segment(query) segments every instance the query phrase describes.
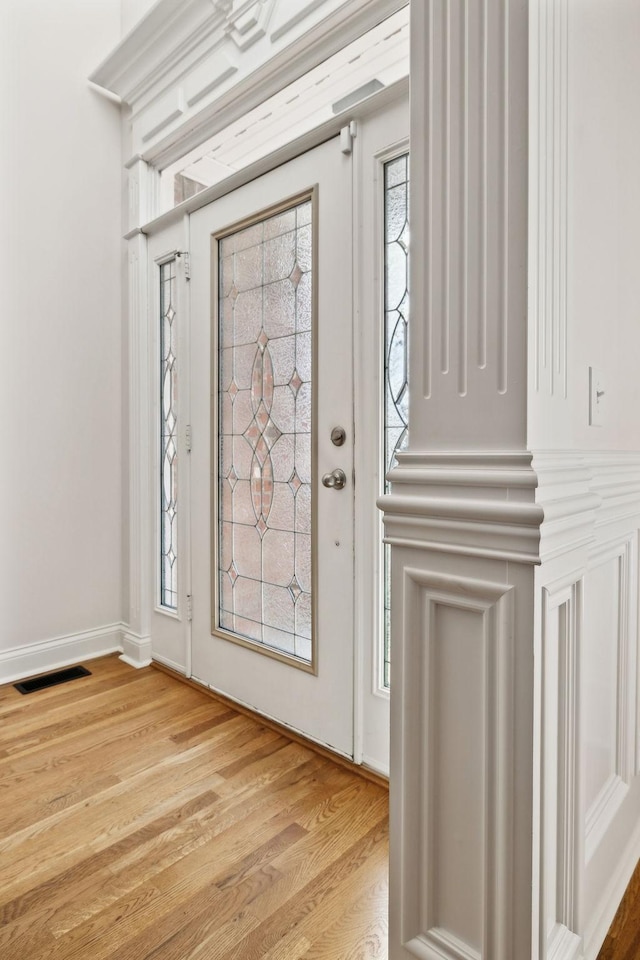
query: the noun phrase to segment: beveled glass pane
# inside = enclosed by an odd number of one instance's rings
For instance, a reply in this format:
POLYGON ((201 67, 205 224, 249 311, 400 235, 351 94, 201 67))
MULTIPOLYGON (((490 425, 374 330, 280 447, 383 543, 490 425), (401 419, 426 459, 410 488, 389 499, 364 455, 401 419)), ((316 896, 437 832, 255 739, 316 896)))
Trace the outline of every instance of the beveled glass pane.
POLYGON ((296 232, 292 231, 266 241, 264 245, 264 283, 268 284, 275 281, 289 278, 293 271, 296 263, 296 232))
POLYGON ((218 428, 219 432, 218 485, 219 575, 218 622, 222 629, 306 661, 311 661, 312 591, 311 507, 312 353, 312 203, 308 201, 228 236, 220 242, 218 330, 219 366, 218 428))
MULTIPOLYGON (((161 265, 159 278, 160 292, 160 465, 160 605, 176 611, 178 600, 178 567, 177 516, 178 494, 177 415, 177 332, 175 259, 161 265)), ((228 413, 222 411, 222 420, 226 426, 228 413)))
MULTIPOLYGON (((384 235, 385 326, 384 335, 384 451, 383 474, 387 474, 396 463, 396 453, 405 447, 408 439, 408 409, 409 387, 408 381, 409 261, 408 239, 409 233, 409 174, 408 153, 385 164, 384 187, 385 228, 384 235)), ((390 551, 385 545, 383 569, 384 593, 383 618, 383 684, 388 688, 390 675, 390 551)), ((384 491, 388 492, 388 484, 384 481, 384 491)))
POLYGON ((311 330, 312 322, 312 280, 311 273, 308 272, 302 275, 295 289, 296 301, 296 328, 298 331, 311 330))

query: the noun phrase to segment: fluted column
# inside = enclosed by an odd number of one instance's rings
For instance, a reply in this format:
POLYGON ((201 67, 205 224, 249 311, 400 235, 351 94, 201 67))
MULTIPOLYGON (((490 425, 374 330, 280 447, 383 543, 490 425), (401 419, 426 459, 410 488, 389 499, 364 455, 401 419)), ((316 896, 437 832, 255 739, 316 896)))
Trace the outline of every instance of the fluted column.
POLYGON ((417 0, 411 4, 411 297, 409 445, 391 476, 391 493, 380 501, 392 557, 392 613, 391 880, 390 957, 394 960, 525 960, 531 956, 532 907, 533 651, 534 564, 538 563, 541 510, 535 503, 536 479, 526 447, 528 16, 528 0, 417 0))

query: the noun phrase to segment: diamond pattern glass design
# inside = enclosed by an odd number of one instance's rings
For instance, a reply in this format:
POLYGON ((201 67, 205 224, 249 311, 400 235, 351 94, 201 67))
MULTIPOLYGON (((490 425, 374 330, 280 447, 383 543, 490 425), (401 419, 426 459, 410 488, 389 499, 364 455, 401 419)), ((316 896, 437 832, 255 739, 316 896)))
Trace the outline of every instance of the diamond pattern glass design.
POLYGON ((177 567, 177 471, 178 467, 177 450, 177 379, 176 356, 177 327, 175 306, 176 292, 175 259, 160 265, 160 405, 161 415, 160 482, 161 486, 160 545, 160 605, 175 611, 178 603, 177 567))
POLYGON ((312 203, 308 200, 219 240, 219 303, 218 372, 219 394, 218 519, 218 622, 221 629, 306 662, 312 661, 312 515, 311 462, 312 394, 312 203))
MULTIPOLYGON (((384 242, 385 312, 384 335, 384 474, 390 471, 396 463, 396 454, 406 446, 408 438, 408 375, 409 269, 409 155, 405 154, 386 163, 384 167, 384 187, 385 233, 384 242)), ((383 682, 386 688, 390 683, 390 547, 384 546, 384 659, 383 682)), ((388 491, 386 480, 384 490, 388 491)))

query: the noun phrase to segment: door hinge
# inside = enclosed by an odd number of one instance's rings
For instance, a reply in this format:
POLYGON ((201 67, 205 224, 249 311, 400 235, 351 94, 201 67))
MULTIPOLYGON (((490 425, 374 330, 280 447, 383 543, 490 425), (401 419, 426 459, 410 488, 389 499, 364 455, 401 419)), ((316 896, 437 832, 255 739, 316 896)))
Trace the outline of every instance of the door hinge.
POLYGON ((340 148, 342 153, 346 155, 351 155, 353 148, 353 141, 357 134, 357 121, 350 121, 348 125, 344 126, 340 131, 340 148))
POLYGON ((186 599, 186 617, 187 621, 192 621, 193 609, 193 603, 191 594, 187 594, 186 599))
POLYGON ((175 255, 179 258, 183 260, 184 268, 184 272, 185 280, 190 281, 191 277, 190 252, 185 251, 180 251, 175 255))
POLYGON ((187 453, 191 453, 192 447, 192 430, 191 425, 186 425, 185 430, 185 447, 187 453))

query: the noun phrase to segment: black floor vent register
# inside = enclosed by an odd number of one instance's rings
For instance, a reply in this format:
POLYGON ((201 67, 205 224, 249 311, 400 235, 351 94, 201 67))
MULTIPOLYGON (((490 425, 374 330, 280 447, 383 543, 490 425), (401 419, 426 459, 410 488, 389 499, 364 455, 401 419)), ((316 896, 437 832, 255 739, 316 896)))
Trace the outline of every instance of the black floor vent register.
POLYGON ((14 687, 22 694, 26 694, 34 692, 79 678, 91 675, 91 672, 83 666, 75 666, 66 669, 43 675, 14 684, 14 687))

